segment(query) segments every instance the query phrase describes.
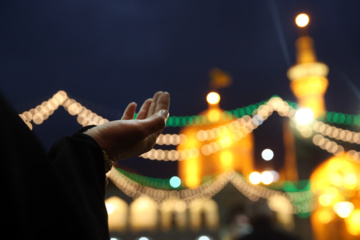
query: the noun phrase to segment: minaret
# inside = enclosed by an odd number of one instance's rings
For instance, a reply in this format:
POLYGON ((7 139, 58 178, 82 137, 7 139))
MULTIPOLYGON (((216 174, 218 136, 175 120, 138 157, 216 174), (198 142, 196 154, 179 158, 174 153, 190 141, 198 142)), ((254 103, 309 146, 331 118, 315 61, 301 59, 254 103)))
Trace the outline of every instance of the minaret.
POLYGON ((287 75, 290 80, 290 87, 296 97, 297 97, 300 108, 308 108, 312 110, 315 118, 320 116, 325 110, 325 104, 324 95, 327 89, 328 84, 327 75, 329 70, 327 65, 317 61, 312 38, 306 34, 306 27, 309 22, 309 17, 305 14, 299 14, 296 18, 296 23, 299 27, 300 37, 296 40, 297 56, 297 63, 288 70, 287 75))

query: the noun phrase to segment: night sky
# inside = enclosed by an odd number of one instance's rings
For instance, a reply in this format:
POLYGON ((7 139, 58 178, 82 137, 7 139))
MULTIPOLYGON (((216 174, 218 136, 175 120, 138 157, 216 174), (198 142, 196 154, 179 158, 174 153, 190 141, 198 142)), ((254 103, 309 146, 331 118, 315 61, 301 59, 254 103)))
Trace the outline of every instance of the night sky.
MULTIPOLYGON (((289 0, 246 1, 236 0, 232 1, 208 0, 198 1, 176 0, 151 1, 147 0, 57 0, 26 1, 4 0, 0 2, 0 67, 1 91, 19 113, 34 107, 50 97, 59 90, 65 90, 70 96, 98 114, 111 120, 120 118, 123 110, 129 102, 134 101, 140 104, 158 90, 169 91, 172 97, 170 115, 175 116, 195 115, 208 108, 205 98, 209 90, 209 71, 217 67, 232 76, 232 86, 218 90, 222 97, 220 104, 222 109, 231 110, 268 99, 275 94, 286 100, 296 101, 289 87, 289 81, 286 75, 287 69, 295 63, 295 41, 298 36, 298 30, 294 22, 295 16, 304 11, 311 17, 308 33, 314 38, 317 58, 329 66, 329 86, 325 96, 327 110, 346 113, 360 114, 360 0, 317 0, 301 1, 289 0)), ((43 125, 33 127, 47 150, 60 137, 74 133, 81 126, 60 107, 43 125)), ((176 164, 137 159, 123 162, 143 175, 168 177, 176 174, 176 164)), ((265 125, 257 145, 263 147, 282 144, 270 124, 265 125)), ((169 128, 164 132, 179 132, 178 128, 169 128)))

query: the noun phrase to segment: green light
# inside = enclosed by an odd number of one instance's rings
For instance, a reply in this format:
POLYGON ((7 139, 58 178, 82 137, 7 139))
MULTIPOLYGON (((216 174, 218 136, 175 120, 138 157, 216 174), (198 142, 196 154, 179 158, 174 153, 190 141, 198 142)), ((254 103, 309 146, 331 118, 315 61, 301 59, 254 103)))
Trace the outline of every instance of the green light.
POLYGON ((339 122, 341 124, 345 123, 345 115, 341 113, 339 113, 340 117, 339 122))
MULTIPOLYGON (((319 120, 330 123, 342 124, 349 125, 356 125, 360 126, 360 115, 347 114, 334 112, 325 112, 322 116, 317 119, 319 120)), ((170 116, 167 122, 167 127, 180 127, 196 125, 204 125, 212 123, 207 121, 206 116, 202 115, 195 115, 191 116, 170 116)), ((256 109, 261 105, 267 103, 267 101, 261 101, 261 102, 249 105, 244 107, 226 111, 222 115, 222 120, 230 120, 234 118, 240 118, 246 115, 251 116, 256 109)), ((297 109, 299 104, 287 100, 286 101, 292 108, 297 109)), ((137 115, 136 113, 134 119, 137 115)))
POLYGON ((174 177, 170 178, 169 182, 170 186, 174 188, 178 188, 181 184, 181 179, 179 177, 175 176, 172 176, 174 177))

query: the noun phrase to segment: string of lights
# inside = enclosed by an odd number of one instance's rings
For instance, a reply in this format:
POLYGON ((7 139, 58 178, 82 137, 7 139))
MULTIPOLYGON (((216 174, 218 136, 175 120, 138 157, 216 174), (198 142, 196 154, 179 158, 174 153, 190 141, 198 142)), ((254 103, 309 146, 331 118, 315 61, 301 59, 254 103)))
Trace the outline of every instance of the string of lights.
MULTIPOLYGON (((271 208, 276 211, 284 211, 295 214, 303 214, 315 210, 314 196, 310 190, 290 192, 275 190, 265 187, 251 184, 238 174, 234 173, 223 173, 214 180, 206 182, 194 189, 187 189, 175 190, 168 187, 167 180, 149 179, 137 177, 133 179, 113 169, 109 174, 109 178, 126 194, 135 198, 144 194, 159 202, 170 197, 176 197, 188 202, 200 197, 212 197, 217 193, 228 183, 232 184, 247 197, 252 200, 263 198, 267 199, 271 208)), ((201 149, 169 150, 154 149, 142 155, 142 157, 153 160, 178 161, 196 157, 200 154, 209 155, 222 150, 226 144, 222 143, 220 137, 222 131, 229 131, 233 140, 238 141, 253 131, 271 116, 275 112, 284 117, 293 118, 297 104, 284 100, 276 96, 266 101, 229 111, 225 111, 222 115, 222 119, 229 122, 218 127, 206 130, 199 130, 196 135, 198 140, 202 142, 208 141, 201 149)), ((335 155, 343 153, 345 148, 329 138, 356 144, 360 144, 360 133, 351 131, 330 125, 324 122, 333 122, 337 124, 358 124, 360 116, 329 112, 322 120, 314 120, 312 125, 302 126, 296 124, 296 128, 303 137, 312 137, 312 142, 317 146, 335 155)), ((76 116, 79 124, 83 126, 93 124, 98 125, 109 121, 98 115, 71 98, 63 91, 59 91, 46 101, 29 110, 19 114, 31 130, 34 124, 40 125, 61 106, 72 116, 76 116)), ((180 117, 174 116, 168 120, 168 126, 174 126, 202 125, 207 124, 205 115, 180 117)), ((187 141, 185 134, 161 134, 155 143, 159 145, 171 145, 176 146, 187 141)), ((360 152, 350 149, 347 153, 354 161, 360 162, 360 152)))
POLYGON ((107 175, 115 185, 127 195, 133 198, 145 195, 157 202, 161 202, 171 197, 180 199, 189 204, 196 199, 201 198, 211 198, 225 187, 230 182, 234 187, 252 201, 255 201, 261 198, 267 199, 272 210, 280 212, 285 212, 289 214, 298 214, 312 212, 316 207, 316 200, 311 191, 310 190, 295 192, 285 192, 271 189, 262 186, 249 184, 241 175, 235 172, 225 172, 219 175, 213 180, 208 181, 196 188, 192 189, 170 190, 164 180, 159 180, 163 186, 166 186, 165 189, 160 189, 154 185, 151 187, 143 185, 127 176, 125 172, 115 168, 113 168, 107 175))
POLYGON ((360 133, 342 129, 322 122, 320 121, 314 121, 313 127, 313 130, 326 136, 332 138, 346 142, 360 144, 360 133))
MULTIPOLYGON (((214 139, 217 141, 206 144, 199 150, 194 148, 183 150, 169 150, 153 149, 140 157, 152 160, 167 161, 178 161, 185 160, 191 157, 197 157, 200 153, 207 156, 215 153, 223 149, 227 145, 221 142, 225 139, 218 139, 222 131, 231 131, 233 141, 239 141, 254 130, 276 111, 280 116, 293 118, 297 104, 289 101, 285 101, 278 96, 274 96, 266 101, 229 111, 225 111, 221 118, 229 120, 236 118, 231 122, 209 130, 198 130, 197 137, 199 141, 210 141, 214 139)), ((19 115, 31 130, 33 127, 32 123, 39 125, 49 118, 59 106, 63 106, 71 116, 76 116, 79 124, 85 126, 92 124, 98 125, 109 121, 98 115, 82 105, 74 99, 69 98, 65 91, 59 91, 50 98, 35 107, 19 115)), ((315 119, 312 129, 308 126, 297 125, 296 129, 300 132, 303 137, 311 137, 314 131, 335 139, 352 143, 360 144, 360 133, 354 132, 344 129, 332 126, 321 121, 315 119)), ((174 126, 201 125, 207 124, 205 116, 198 116, 170 117, 168 121, 168 126, 174 126)), ((324 117, 329 121, 334 121, 339 124, 343 123, 350 124, 358 124, 359 119, 359 115, 354 115, 330 112, 324 117)), ((176 146, 186 141, 186 136, 183 134, 161 134, 157 139, 156 144, 161 145, 172 145, 176 146)), ((345 150, 338 144, 330 140, 314 141, 320 138, 313 136, 313 143, 323 149, 333 154, 337 154, 345 150)), ((355 161, 359 161, 359 152, 354 150, 349 150, 349 154, 355 161)))
POLYGON ((346 125, 355 125, 360 126, 360 114, 356 115, 352 114, 347 114, 336 112, 327 112, 324 120, 327 122, 332 123, 346 125))

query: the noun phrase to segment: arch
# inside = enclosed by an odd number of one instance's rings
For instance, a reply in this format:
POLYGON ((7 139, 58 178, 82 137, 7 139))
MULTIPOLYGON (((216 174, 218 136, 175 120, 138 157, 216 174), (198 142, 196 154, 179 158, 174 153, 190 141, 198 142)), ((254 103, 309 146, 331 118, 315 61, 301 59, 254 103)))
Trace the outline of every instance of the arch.
POLYGON ((161 207, 160 205, 161 221, 161 228, 164 230, 169 230, 174 227, 182 230, 186 228, 187 217, 186 204, 184 200, 174 198, 170 198, 162 202, 161 207))
POLYGON ((211 230, 213 230, 217 229, 219 220, 218 213, 218 208, 217 204, 214 200, 210 199, 202 198, 201 199, 197 199, 192 202, 189 209, 190 211, 190 218, 191 228, 195 230, 201 229, 202 227, 206 227, 211 230))
POLYGON ((130 208, 130 225, 132 230, 135 231, 140 231, 145 230, 152 231, 156 229, 158 220, 157 211, 158 207, 156 202, 150 198, 146 196, 143 195, 138 198, 131 203, 130 208))
POLYGON ((128 217, 128 206, 126 202, 118 197, 114 196, 105 200, 105 204, 107 209, 108 215, 108 220, 109 228, 110 232, 123 232, 127 229, 128 217))

